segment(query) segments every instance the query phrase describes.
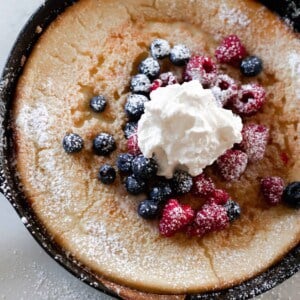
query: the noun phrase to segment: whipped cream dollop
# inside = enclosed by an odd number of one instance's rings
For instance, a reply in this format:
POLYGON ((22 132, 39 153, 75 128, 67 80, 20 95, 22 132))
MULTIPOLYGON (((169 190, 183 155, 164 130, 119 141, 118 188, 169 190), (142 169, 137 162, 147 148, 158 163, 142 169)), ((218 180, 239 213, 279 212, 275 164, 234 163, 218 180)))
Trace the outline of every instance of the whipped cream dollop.
POLYGON ((181 85, 177 84, 157 89, 150 94, 151 101, 145 103, 145 111, 138 124, 138 144, 144 156, 149 158, 154 156, 159 166, 158 175, 171 178, 175 169, 180 169, 186 171, 193 176, 200 174, 205 167, 210 165, 227 150, 231 148, 236 143, 241 142, 242 138, 241 131, 243 126, 241 118, 233 114, 231 110, 224 109, 219 106, 210 89, 204 89, 199 81, 194 80, 181 85))

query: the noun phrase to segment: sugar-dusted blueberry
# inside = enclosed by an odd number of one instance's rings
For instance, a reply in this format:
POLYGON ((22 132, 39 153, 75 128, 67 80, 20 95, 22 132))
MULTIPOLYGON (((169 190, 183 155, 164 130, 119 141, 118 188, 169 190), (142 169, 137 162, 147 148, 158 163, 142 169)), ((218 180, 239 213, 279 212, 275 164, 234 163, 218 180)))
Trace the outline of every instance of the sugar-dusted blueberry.
POLYGON ((177 66, 182 66, 186 64, 189 60, 191 56, 191 52, 189 48, 185 45, 181 44, 178 44, 173 47, 170 52, 170 59, 173 64, 177 66))
POLYGON ((168 199, 172 194, 172 190, 170 184, 166 182, 167 183, 162 183, 156 186, 152 187, 149 193, 149 198, 158 203, 161 203, 168 199))
POLYGON ((93 141, 93 147, 94 151, 97 155, 101 155, 104 156, 108 155, 116 149, 116 145, 115 140, 113 136, 107 133, 102 133, 98 135, 97 135, 93 141))
POLYGON ((151 54, 153 58, 158 59, 162 59, 166 57, 170 54, 170 46, 169 42, 163 39, 156 39, 151 43, 150 50, 151 54))
POLYGON ((63 142, 62 142, 65 152, 70 153, 68 154, 75 153, 81 151, 84 145, 84 142, 82 138, 77 134, 73 133, 70 133, 64 136, 66 137, 63 138, 63 142))
POLYGON ((132 162, 132 171, 134 175, 138 178, 147 179, 149 179, 156 175, 158 168, 158 166, 155 160, 151 158, 147 158, 142 155, 137 155, 132 162))
POLYGON ((116 176, 116 172, 115 170, 112 166, 108 164, 105 164, 100 167, 98 177, 100 181, 104 184, 112 184, 115 180, 116 176))
POLYGON ((132 162, 134 158, 134 156, 128 153, 123 153, 119 155, 117 159, 117 165, 118 169, 122 172, 127 173, 131 172, 131 168, 132 162))
POLYGON ((139 178, 137 178, 133 175, 129 176, 125 179, 125 187, 128 192, 129 193, 135 195, 145 192, 146 188, 146 182, 139 178))
POLYGON ((150 80, 145 74, 138 74, 134 76, 133 76, 131 80, 130 88, 133 93, 139 93, 146 94, 150 92, 151 85, 151 81, 150 80))
POLYGON ((262 72, 263 68, 263 63, 261 59, 259 57, 255 56, 250 56, 242 60, 240 68, 243 75, 247 77, 251 77, 256 76, 262 72))
POLYGON ((230 221, 231 222, 232 222, 238 218, 240 217, 241 211, 240 205, 236 202, 230 199, 229 199, 225 205, 224 206, 225 210, 226 208, 227 215, 230 221))
POLYGON ((189 192, 191 190, 193 183, 192 177, 186 172, 184 171, 179 170, 175 171, 172 179, 171 180, 171 186, 173 191, 177 194, 185 194, 189 192))
POLYGON ((149 57, 142 61, 139 66, 139 72, 143 74, 144 74, 150 78, 155 78, 159 75, 160 71, 160 66, 159 62, 155 59, 151 57, 149 57))
POLYGON ((127 139, 133 134, 137 131, 137 122, 131 121, 133 122, 129 122, 125 124, 124 129, 123 128, 125 138, 127 139))
POLYGON ((103 95, 99 95, 94 97, 90 100, 90 106, 93 111, 97 113, 103 112, 105 109, 107 103, 105 97, 103 95))
POLYGON ((144 106, 145 102, 149 101, 147 97, 143 95, 139 94, 130 94, 127 99, 127 101, 125 105, 125 111, 129 119, 135 121, 139 120, 139 119, 144 112, 144 106))
POLYGON ((152 200, 145 200, 141 202, 138 207, 138 215, 145 219, 153 219, 157 217, 159 213, 160 208, 157 202, 156 202, 152 200))
POLYGON ((293 182, 287 185, 283 192, 283 201, 291 207, 294 208, 299 209, 300 207, 300 182, 298 181, 294 182, 293 182))

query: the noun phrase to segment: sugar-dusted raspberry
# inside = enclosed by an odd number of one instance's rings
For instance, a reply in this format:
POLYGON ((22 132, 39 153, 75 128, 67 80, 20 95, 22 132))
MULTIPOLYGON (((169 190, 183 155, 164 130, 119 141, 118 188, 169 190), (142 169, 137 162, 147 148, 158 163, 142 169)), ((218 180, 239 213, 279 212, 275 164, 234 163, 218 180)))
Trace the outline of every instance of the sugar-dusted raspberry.
POLYGON ((152 83, 150 89, 151 92, 159 88, 160 86, 161 88, 163 84, 162 80, 158 79, 155 79, 152 83))
POLYGON ((260 160, 264 157, 265 151, 269 136, 269 130, 266 126, 257 124, 248 124, 243 126, 242 135, 243 139, 241 143, 240 142, 240 147, 248 156, 249 161, 254 162, 260 160))
POLYGON ((232 180, 237 180, 244 172, 246 168, 248 161, 248 159, 247 154, 239 150, 227 150, 222 156, 217 159, 217 165, 219 170, 221 174, 224 178, 225 179, 229 181, 232 180))
POLYGON ((210 86, 215 82, 217 75, 217 67, 215 63, 213 62, 211 58, 204 56, 193 56, 189 61, 186 67, 184 74, 184 80, 187 81, 195 80, 199 80, 202 85, 206 86, 210 86))
POLYGON ((220 46, 216 49, 215 54, 216 57, 219 63, 227 63, 238 67, 242 60, 242 59, 246 57, 247 53, 245 48, 239 38, 235 35, 230 35, 226 37, 225 37, 222 42, 220 46))
POLYGON ((225 74, 221 74, 216 77, 216 80, 214 84, 214 85, 211 89, 211 90, 214 95, 218 103, 222 108, 230 102, 236 99, 238 95, 238 86, 234 80, 232 78, 225 74))
POLYGON ((274 176, 272 177, 268 177, 261 180, 261 189, 264 196, 265 201, 270 205, 274 206, 281 202, 282 196, 284 189, 284 180, 280 177, 274 176))
POLYGON ((265 102, 266 98, 266 94, 264 88, 261 86, 257 84, 247 84, 242 86, 240 90, 237 98, 232 101, 234 107, 237 113, 246 116, 250 116, 258 112, 265 102))
POLYGON ((211 194, 208 199, 208 204, 214 203, 220 205, 224 205, 228 201, 230 197, 228 193, 224 190, 220 189, 215 189, 211 194))
POLYGON ((175 74, 174 74, 171 72, 164 72, 166 73, 161 73, 159 77, 159 78, 162 82, 162 86, 166 86, 176 84, 178 83, 178 79, 175 74))
POLYGON ((193 177, 193 182, 192 193, 198 196, 206 196, 210 194, 214 191, 215 187, 215 186, 211 178, 210 178, 203 173, 195 177, 193 177))
POLYGON ((186 229, 186 234, 190 237, 196 236, 198 237, 202 237, 206 232, 205 228, 200 227, 194 222, 193 222, 187 226, 186 229))
POLYGON ((142 153, 138 145, 138 136, 136 132, 130 136, 127 141, 128 154, 129 153, 133 155, 136 156, 142 153))
POLYGON ((162 217, 159 223, 159 230, 162 235, 166 237, 170 237, 180 230, 193 221, 194 217, 194 212, 192 208, 188 205, 182 205, 175 199, 170 199, 164 207, 162 217))
POLYGON ((227 213, 226 209, 223 206, 212 203, 213 204, 205 204, 197 213, 195 218, 195 222, 199 228, 201 228, 206 233, 213 231, 218 231, 226 228, 230 222, 227 213))

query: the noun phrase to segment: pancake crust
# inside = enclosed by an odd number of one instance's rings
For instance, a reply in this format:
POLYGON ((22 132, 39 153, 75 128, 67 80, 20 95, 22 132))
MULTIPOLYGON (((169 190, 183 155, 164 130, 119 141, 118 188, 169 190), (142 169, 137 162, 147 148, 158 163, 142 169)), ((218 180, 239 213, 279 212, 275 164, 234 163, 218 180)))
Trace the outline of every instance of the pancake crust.
MULTIPOLYGON (((126 298, 141 299, 150 299, 158 297, 136 292, 130 289, 163 294, 183 294, 189 292, 201 292, 225 288, 239 283, 263 271, 281 258, 300 241, 300 212, 281 206, 269 208, 264 204, 259 189, 259 179, 265 176, 282 176, 286 182, 300 179, 299 109, 300 93, 300 40, 270 12, 255 1, 224 0, 220 1, 164 0, 81 0, 70 8, 53 22, 39 40, 28 60, 17 87, 13 110, 16 149, 17 169, 26 195, 36 214, 56 242, 104 280, 105 284, 118 291, 126 298), (239 181, 226 183, 210 169, 211 174, 218 187, 226 188, 232 197, 240 203, 243 211, 242 217, 226 230, 208 235, 201 239, 189 238, 179 234, 172 238, 163 238, 159 235, 156 222, 145 221, 138 217, 136 210, 140 197, 128 196, 119 178, 112 186, 103 186, 97 179, 98 167, 105 162, 114 164, 117 154, 126 151, 126 142, 124 138, 122 128, 125 123, 124 104, 129 91, 130 76, 136 73, 139 61, 148 56, 148 47, 153 39, 159 37, 167 39, 171 43, 185 43, 193 52, 213 56, 215 49, 223 37, 233 33, 239 36, 250 53, 260 56, 264 63, 264 72, 252 81, 258 81, 266 88, 268 101, 261 112, 245 121, 262 123, 270 128, 271 140, 264 159, 257 164, 250 164, 239 181), (100 132, 113 133, 119 148, 108 159, 93 155, 92 140, 100 132), (76 132, 85 139, 85 148, 80 154, 68 155, 63 151, 61 141, 67 132, 76 132), (95 114, 89 108, 89 98, 100 93, 106 95, 109 105, 103 114, 95 114), (288 164, 284 164, 280 157, 284 153, 289 157, 288 164), (122 289, 117 284, 128 286, 122 289)), ((241 77, 238 71, 228 67, 223 70, 244 83, 250 81, 241 77)), ((162 299, 181 299, 182 296, 162 296, 162 299)), ((196 199, 185 198, 181 201, 195 203, 196 199)))

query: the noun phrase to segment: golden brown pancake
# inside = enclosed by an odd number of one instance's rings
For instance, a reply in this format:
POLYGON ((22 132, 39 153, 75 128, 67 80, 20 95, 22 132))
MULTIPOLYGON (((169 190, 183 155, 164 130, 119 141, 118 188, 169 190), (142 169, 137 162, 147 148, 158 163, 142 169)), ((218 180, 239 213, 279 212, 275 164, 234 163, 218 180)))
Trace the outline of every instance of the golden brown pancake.
MULTIPOLYGON (((270 208, 264 203, 259 187, 260 179, 267 176, 281 176, 286 183, 300 179, 299 111, 300 91, 300 43, 298 37, 263 6, 254 1, 225 0, 221 1, 183 0, 82 0, 69 8, 54 21, 40 38, 27 62, 17 87, 13 111, 17 165, 19 176, 28 200, 37 216, 57 243, 104 280, 105 284, 126 298, 137 299, 153 299, 159 297, 145 293, 168 294, 179 294, 210 291, 235 285, 264 271, 281 258, 300 241, 300 212, 281 205, 270 208), (137 64, 148 55, 148 48, 152 40, 159 37, 168 40, 171 44, 184 43, 196 54, 214 55, 214 51, 222 39, 229 34, 237 34, 249 52, 263 58, 264 70, 257 78, 249 80, 242 77, 238 70, 224 66, 224 71, 243 83, 255 81, 261 84, 267 90, 267 102, 260 112, 245 121, 263 124, 270 128, 271 139, 263 160, 255 164, 249 164, 246 171, 238 181, 226 183, 212 168, 208 170, 217 186, 226 189, 242 207, 242 217, 226 230, 209 234, 202 238, 189 238, 182 234, 169 238, 160 237, 156 221, 145 221, 136 213, 138 202, 145 196, 129 196, 119 177, 112 186, 102 185, 97 178, 98 169, 104 162, 114 164, 118 153, 126 151, 126 142, 122 128, 126 121, 124 106, 129 90, 130 77, 137 72, 137 64), (117 150, 108 158, 94 155, 92 149, 92 139, 101 132, 111 133, 117 141, 117 150), (68 132, 75 132, 84 138, 85 146, 83 152, 69 155, 62 149, 62 139, 68 132), (103 93, 108 98, 108 106, 103 114, 92 113, 89 107, 90 97, 103 93), (289 158, 287 163, 280 159, 283 153, 289 158)), ((180 299, 184 296, 162 297, 161 299, 180 299)), ((196 201, 185 197, 182 202, 196 201)))

